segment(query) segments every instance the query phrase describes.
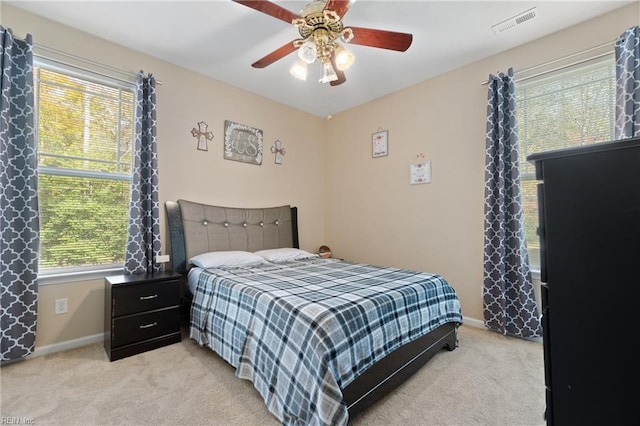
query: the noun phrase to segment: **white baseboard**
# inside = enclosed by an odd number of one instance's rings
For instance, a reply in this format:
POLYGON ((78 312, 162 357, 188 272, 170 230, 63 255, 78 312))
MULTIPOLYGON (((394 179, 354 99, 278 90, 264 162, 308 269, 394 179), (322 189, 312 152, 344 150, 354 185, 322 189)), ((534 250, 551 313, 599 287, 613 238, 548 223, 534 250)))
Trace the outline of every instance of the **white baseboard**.
POLYGON ((33 353, 26 358, 31 358, 50 354, 80 347, 96 343, 104 342, 104 332, 92 335, 86 336, 79 338, 56 343, 35 348, 33 353))
POLYGON ((483 321, 472 318, 467 317, 463 317, 463 324, 478 328, 482 328, 486 329, 487 327, 485 326, 483 321))
MULTIPOLYGON (((466 325, 477 328, 481 328, 486 330, 490 330, 484 323, 484 322, 476 319, 467 317, 463 317, 463 324, 466 325)), ((522 338, 525 340, 533 341, 535 342, 542 343, 544 339, 540 338, 522 338)))

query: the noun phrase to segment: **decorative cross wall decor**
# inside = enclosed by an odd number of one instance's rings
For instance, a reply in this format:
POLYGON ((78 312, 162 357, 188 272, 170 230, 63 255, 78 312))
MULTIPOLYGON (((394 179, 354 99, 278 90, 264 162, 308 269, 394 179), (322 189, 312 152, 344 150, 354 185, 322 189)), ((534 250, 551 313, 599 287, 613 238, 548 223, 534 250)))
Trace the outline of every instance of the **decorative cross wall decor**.
POLYGON ((198 138, 197 149, 204 151, 208 151, 207 140, 212 140, 214 136, 211 131, 207 131, 209 125, 203 121, 197 123, 198 128, 193 128, 191 132, 194 137, 198 138))
POLYGON ((286 151, 279 140, 276 140, 271 148, 271 152, 275 154, 275 163, 278 164, 282 164, 282 158, 286 153, 286 151))

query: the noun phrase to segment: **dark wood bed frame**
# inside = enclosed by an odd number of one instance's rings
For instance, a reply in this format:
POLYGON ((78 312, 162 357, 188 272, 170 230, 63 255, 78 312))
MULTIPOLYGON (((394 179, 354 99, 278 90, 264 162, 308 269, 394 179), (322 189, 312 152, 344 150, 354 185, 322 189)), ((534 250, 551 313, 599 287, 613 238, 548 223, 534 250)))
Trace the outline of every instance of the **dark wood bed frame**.
MULTIPOLYGON (((375 364, 345 387, 342 391, 344 400, 347 405, 350 417, 360 412, 393 390, 410 377, 432 358, 436 353, 445 348, 452 352, 457 346, 457 323, 446 323, 422 337, 399 348, 375 364)), ((179 203, 169 201, 165 203, 169 233, 172 270, 183 275, 184 288, 185 294, 183 298, 184 305, 189 309, 191 296, 186 288, 186 282, 187 264, 185 239, 179 203)), ((291 207, 293 242, 293 247, 299 248, 297 217, 297 207, 291 207)))

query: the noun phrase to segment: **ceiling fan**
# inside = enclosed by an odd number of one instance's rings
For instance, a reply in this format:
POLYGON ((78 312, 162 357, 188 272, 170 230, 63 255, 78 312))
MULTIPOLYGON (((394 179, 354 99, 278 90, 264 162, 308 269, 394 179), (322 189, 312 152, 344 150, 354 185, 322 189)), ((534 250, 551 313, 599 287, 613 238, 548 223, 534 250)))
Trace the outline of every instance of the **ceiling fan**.
POLYGON ((354 61, 353 55, 337 41, 404 52, 410 47, 413 38, 412 34, 357 27, 344 27, 342 20, 354 0, 313 0, 298 15, 268 0, 232 0, 236 2, 291 24, 297 28, 301 38, 296 39, 275 50, 251 65, 256 68, 263 68, 290 54, 297 50, 299 58, 290 71, 292 75, 303 80, 306 79, 306 66, 318 60, 322 63, 323 73, 320 82, 324 83, 329 82, 332 87, 346 82, 344 72, 354 61))

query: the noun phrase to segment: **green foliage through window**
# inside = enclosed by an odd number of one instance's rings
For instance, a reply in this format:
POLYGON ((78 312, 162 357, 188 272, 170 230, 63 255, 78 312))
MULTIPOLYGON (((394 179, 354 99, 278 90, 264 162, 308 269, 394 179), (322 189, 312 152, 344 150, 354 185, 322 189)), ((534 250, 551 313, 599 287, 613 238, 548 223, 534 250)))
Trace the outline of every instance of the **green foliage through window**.
POLYGON ((38 131, 38 186, 41 236, 39 265, 41 269, 60 268, 73 268, 120 264, 124 262, 129 204, 132 161, 134 96, 132 86, 108 81, 100 81, 87 74, 85 79, 73 71, 38 63, 35 70, 38 131))

